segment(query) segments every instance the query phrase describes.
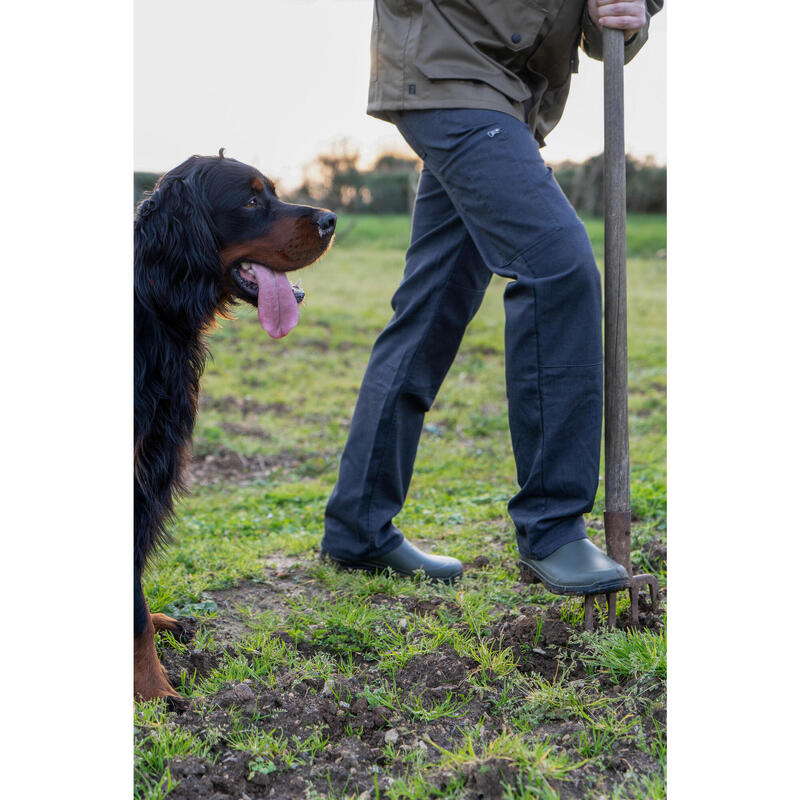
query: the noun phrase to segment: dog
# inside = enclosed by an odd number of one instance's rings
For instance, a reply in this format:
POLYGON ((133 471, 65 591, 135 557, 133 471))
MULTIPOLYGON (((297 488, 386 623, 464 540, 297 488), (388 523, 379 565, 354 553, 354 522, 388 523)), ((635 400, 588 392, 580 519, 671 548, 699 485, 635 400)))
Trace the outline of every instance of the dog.
POLYGON ((272 338, 284 337, 297 323, 302 292, 291 285, 285 273, 308 266, 328 251, 334 236, 337 216, 326 209, 284 203, 277 198, 274 184, 256 169, 224 155, 222 149, 216 157, 193 156, 162 176, 136 209, 134 232, 134 345, 135 352, 134 425, 134 694, 142 699, 165 698, 171 710, 184 710, 189 704, 171 686, 155 650, 154 632, 167 629, 177 636, 184 634, 181 624, 164 614, 150 614, 141 586, 141 575, 153 551, 166 544, 165 526, 172 519, 174 498, 185 489, 182 479, 196 416, 199 381, 208 354, 203 333, 240 300, 257 307, 259 323, 272 338))

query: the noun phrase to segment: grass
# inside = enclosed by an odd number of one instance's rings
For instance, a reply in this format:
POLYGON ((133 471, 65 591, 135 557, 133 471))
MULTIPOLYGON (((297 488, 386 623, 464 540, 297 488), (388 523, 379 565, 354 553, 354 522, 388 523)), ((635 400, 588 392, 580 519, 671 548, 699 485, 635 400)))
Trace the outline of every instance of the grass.
POLYGON ((410 702, 403 701, 396 685, 389 687, 385 684, 374 690, 367 685, 364 690, 364 697, 371 706, 380 706, 398 712, 403 712, 410 717, 427 722, 444 717, 456 718, 463 715, 461 710, 466 701, 457 698, 449 691, 442 701, 425 704, 421 695, 410 695, 410 702))
POLYGON ((174 725, 162 704, 136 703, 134 723, 137 733, 135 744, 135 788, 134 797, 138 800, 156 800, 166 795, 172 786, 172 779, 167 766, 168 761, 177 756, 195 755, 208 758, 211 749, 211 745, 174 725))
POLYGON ((607 675, 616 685, 632 679, 649 679, 662 680, 666 679, 666 629, 662 629, 657 632, 635 630, 630 632, 614 631, 598 636, 583 635, 582 639, 586 649, 581 655, 581 659, 590 672, 598 671, 607 675))
MULTIPOLYGON (((158 646, 186 664, 197 649, 216 655, 215 667, 201 675, 185 665, 180 689, 210 714, 217 694, 245 680, 260 691, 301 691, 318 700, 327 686, 334 704, 361 701, 390 715, 399 732, 426 745, 381 744, 383 757, 396 765, 368 775, 382 798, 463 797, 468 783, 504 763, 498 798, 568 798, 575 780, 586 797, 664 797, 665 741, 656 718, 664 701, 666 632, 579 635, 568 647, 548 645, 545 613, 579 628, 583 605, 518 583, 513 530, 504 505, 517 488, 505 410, 502 281, 495 277, 425 424, 408 499, 397 523, 415 543, 469 562, 482 555, 489 563, 467 572, 459 587, 439 587, 377 575, 343 573, 315 559, 326 502, 332 488, 359 385, 374 339, 392 315, 389 300, 400 278, 410 225, 406 216, 341 218, 339 239, 328 257, 301 275, 308 298, 298 327, 286 340, 268 340, 251 310, 241 308, 235 320, 222 320, 208 339, 213 358, 205 373, 193 450, 207 478, 222 459, 243 467, 197 485, 178 504, 172 544, 146 575, 145 588, 152 610, 196 617, 202 624, 189 646, 160 635, 158 646), (444 652, 469 664, 462 682, 437 694, 402 684, 404 669, 444 652), (607 772, 607 764, 620 749, 637 752, 649 768, 621 774, 607 772), (522 669, 544 648, 558 657, 555 675, 522 669), (512 642, 507 631, 522 607, 534 619, 524 642, 512 642), (251 585, 247 603, 224 603, 220 592, 251 585), (233 644, 222 635, 234 617, 240 626, 233 644), (275 575, 285 568, 289 576, 277 587, 275 575), (274 598, 271 607, 258 606, 259 597, 274 598), (433 736, 442 726, 448 737, 433 736)), ((665 578, 664 566, 650 564, 640 550, 645 542, 666 540, 666 394, 664 217, 632 216, 629 220, 629 334, 633 561, 665 578)), ((136 798, 168 797, 174 782, 169 762, 177 756, 198 757, 212 765, 224 748, 245 754, 250 775, 267 780, 322 764, 330 748, 342 746, 322 722, 300 736, 277 728, 277 720, 229 714, 223 727, 189 730, 157 704, 136 704, 136 798)), ((307 797, 357 797, 363 792, 348 783, 306 786, 307 797)), ((602 546, 603 480, 588 521, 593 539, 602 546)), ((602 223, 586 220, 595 251, 602 257, 602 223)), ((369 735, 347 722, 348 737, 369 735)), ((619 596, 618 614, 627 608, 625 596, 619 596)))

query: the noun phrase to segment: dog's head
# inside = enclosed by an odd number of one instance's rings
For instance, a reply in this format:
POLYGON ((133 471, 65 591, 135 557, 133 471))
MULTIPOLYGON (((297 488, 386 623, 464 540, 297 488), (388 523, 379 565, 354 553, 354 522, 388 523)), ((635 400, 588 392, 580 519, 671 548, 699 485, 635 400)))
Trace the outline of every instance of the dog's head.
POLYGON ((138 205, 135 226, 135 290, 143 305, 170 323, 202 328, 234 301, 243 300, 257 307, 260 324, 274 339, 286 335, 298 321, 298 300, 285 274, 312 264, 329 248, 334 235, 336 216, 326 209, 284 203, 277 198, 274 184, 256 169, 221 154, 217 157, 194 156, 161 177, 151 194, 138 205))

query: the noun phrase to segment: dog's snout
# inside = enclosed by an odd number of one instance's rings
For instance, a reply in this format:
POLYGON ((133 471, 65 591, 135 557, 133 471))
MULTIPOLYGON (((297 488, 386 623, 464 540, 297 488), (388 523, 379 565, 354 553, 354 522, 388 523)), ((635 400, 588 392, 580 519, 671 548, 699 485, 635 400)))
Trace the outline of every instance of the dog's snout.
POLYGON ((325 236, 332 235, 335 229, 337 218, 336 214, 329 212, 324 212, 317 218, 317 223, 320 235, 325 236))

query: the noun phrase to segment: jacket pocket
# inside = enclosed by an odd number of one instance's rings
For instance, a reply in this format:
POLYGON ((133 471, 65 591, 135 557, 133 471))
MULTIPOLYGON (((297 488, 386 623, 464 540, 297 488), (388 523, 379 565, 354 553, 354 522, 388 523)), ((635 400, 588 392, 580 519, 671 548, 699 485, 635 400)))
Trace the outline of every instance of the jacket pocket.
POLYGON ((467 0, 468 4, 473 7, 476 13, 476 20, 478 17, 496 33, 495 47, 506 49, 515 53, 532 47, 544 25, 550 11, 556 10, 560 3, 544 0, 467 0))
POLYGON ((430 80, 468 80, 486 83, 513 100, 523 103, 529 96, 529 92, 523 81, 510 68, 521 52, 532 47, 547 20, 547 8, 536 0, 460 0, 428 0, 423 6, 415 60, 416 67, 430 80))

